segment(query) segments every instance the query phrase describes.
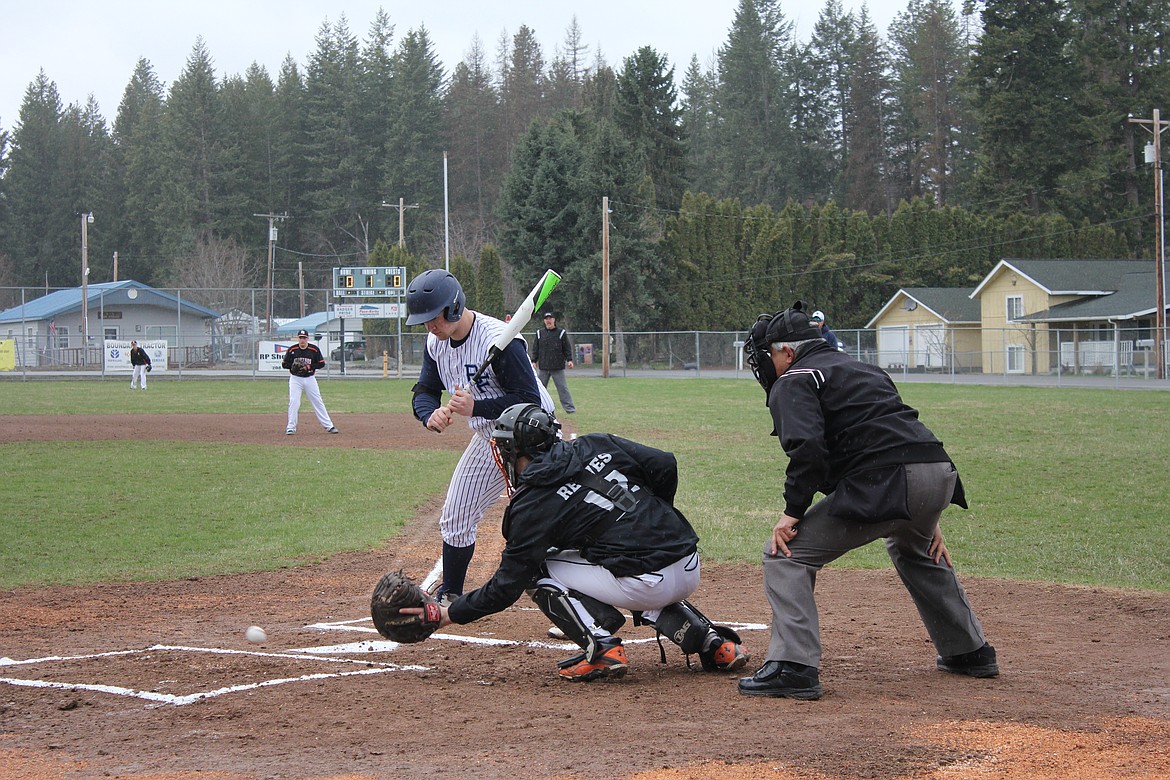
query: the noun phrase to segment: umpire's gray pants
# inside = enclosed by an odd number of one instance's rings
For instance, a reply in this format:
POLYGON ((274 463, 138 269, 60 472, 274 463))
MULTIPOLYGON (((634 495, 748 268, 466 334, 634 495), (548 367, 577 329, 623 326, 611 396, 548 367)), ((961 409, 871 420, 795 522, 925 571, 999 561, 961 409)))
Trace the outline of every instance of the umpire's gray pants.
POLYGON ((541 369, 538 372, 538 377, 542 384, 547 388, 550 376, 554 382, 562 407, 566 413, 575 413, 575 406, 570 392, 567 385, 566 376, 566 372, 564 369, 553 371, 541 369))
POLYGON ((915 603, 922 620, 939 655, 947 656, 970 652, 982 646, 986 641, 981 627, 952 568, 944 560, 936 564, 927 552, 937 523, 950 501, 957 476, 952 463, 907 464, 907 502, 911 518, 870 524, 841 520, 830 515, 824 498, 809 509, 788 546, 792 556, 770 555, 768 541, 763 554, 764 586, 773 614, 771 639, 766 660, 787 661, 819 667, 822 655, 819 621, 814 591, 817 572, 826 564, 855 549, 884 536, 890 558, 915 603))

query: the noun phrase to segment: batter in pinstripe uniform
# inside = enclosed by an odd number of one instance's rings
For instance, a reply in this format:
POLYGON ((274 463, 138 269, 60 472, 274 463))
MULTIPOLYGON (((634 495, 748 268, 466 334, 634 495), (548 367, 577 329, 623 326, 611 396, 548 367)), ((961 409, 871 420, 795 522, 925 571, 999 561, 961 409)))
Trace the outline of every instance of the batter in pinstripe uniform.
POLYGON ((456 277, 441 269, 424 271, 407 287, 407 325, 425 325, 428 331, 427 345, 418 383, 414 386, 412 407, 416 417, 429 429, 440 434, 453 423, 456 415, 466 417, 473 434, 452 475, 440 520, 443 578, 436 595, 445 603, 463 593, 467 570, 473 556, 478 524, 488 509, 500 498, 506 484, 502 473, 496 465, 489 443, 495 419, 506 409, 516 403, 536 403, 551 414, 554 402, 539 383, 528 359, 526 342, 519 336, 496 357, 474 385, 469 381, 506 324, 502 321, 467 308, 464 292, 456 277), (446 404, 441 404, 444 390, 451 396, 446 404))

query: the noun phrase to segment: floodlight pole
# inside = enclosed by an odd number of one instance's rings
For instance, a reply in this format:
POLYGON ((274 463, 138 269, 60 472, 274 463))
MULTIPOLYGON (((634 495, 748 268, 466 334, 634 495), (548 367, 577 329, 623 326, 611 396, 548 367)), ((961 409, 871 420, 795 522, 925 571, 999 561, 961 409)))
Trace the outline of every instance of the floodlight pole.
POLYGON ((92 212, 84 212, 80 214, 81 232, 82 291, 81 300, 81 327, 82 361, 83 365, 88 365, 88 277, 89 273, 88 258, 88 225, 92 223, 94 218, 92 212))
POLYGON ((1166 379, 1166 357, 1165 344, 1166 340, 1165 271, 1165 233, 1163 207, 1164 196, 1160 138, 1163 127, 1170 126, 1170 121, 1161 120, 1159 109, 1153 109, 1153 119, 1140 119, 1129 117, 1129 122, 1146 126, 1153 134, 1153 145, 1155 226, 1155 282, 1156 300, 1155 323, 1155 354, 1157 362, 1156 377, 1160 379, 1166 379))

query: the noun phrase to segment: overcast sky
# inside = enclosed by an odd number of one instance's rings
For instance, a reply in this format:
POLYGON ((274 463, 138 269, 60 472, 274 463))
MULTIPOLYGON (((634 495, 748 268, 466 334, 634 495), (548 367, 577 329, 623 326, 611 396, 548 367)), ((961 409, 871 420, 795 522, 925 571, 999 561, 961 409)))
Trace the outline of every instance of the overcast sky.
MULTIPOLYGON (((553 0, 439 0, 406 3, 399 0, 338 0, 329 4, 308 0, 196 0, 179 3, 168 0, 110 0, 99 2, 13 0, 0 15, 0 128, 13 129, 25 91, 41 69, 57 86, 63 105, 85 102, 92 93, 110 127, 137 60, 145 56, 167 90, 183 69, 197 36, 203 36, 219 77, 242 74, 253 61, 264 66, 275 81, 285 56, 290 54, 302 69, 316 48, 315 37, 324 21, 333 24, 344 14, 354 36, 363 42, 379 6, 385 9, 395 27, 394 46, 408 30, 424 25, 447 73, 463 60, 477 33, 491 63, 502 32, 511 37, 522 24, 532 29, 550 61, 575 15, 591 62, 600 49, 608 63, 618 68, 622 59, 646 44, 665 55, 681 76, 694 54, 705 66, 726 40, 739 0, 632 0, 621 3, 564 3, 553 0)), ((824 1, 780 0, 787 18, 795 23, 798 40, 807 40, 824 1)), ((868 0, 869 13, 883 36, 892 17, 905 10, 909 0, 868 0)), ((841 0, 845 9, 860 9, 864 0, 841 0)))

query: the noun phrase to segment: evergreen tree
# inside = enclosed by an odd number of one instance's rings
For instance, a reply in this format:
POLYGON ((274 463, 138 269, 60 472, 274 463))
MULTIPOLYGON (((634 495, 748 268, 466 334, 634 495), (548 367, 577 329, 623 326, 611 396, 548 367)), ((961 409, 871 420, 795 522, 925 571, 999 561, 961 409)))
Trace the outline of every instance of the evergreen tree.
POLYGON ((850 134, 853 128, 848 119, 853 74, 852 71, 858 33, 855 19, 852 13, 843 10, 840 0, 826 0, 815 24, 809 45, 805 51, 817 78, 807 81, 811 95, 806 99, 815 103, 828 121, 823 133, 834 151, 831 175, 833 184, 832 197, 839 196, 844 185, 842 178, 853 140, 850 134))
POLYGON ((216 228, 219 235, 231 237, 243 247, 261 253, 267 244, 267 231, 257 225, 254 213, 271 213, 277 200, 277 187, 273 175, 273 146, 277 137, 275 123, 277 108, 274 84, 264 68, 253 62, 242 76, 232 76, 224 79, 220 89, 224 139, 222 157, 224 161, 218 189, 216 228))
POLYGON ((794 157, 795 139, 790 126, 790 99, 779 61, 782 53, 790 49, 791 24, 784 21, 776 0, 741 0, 727 43, 719 50, 718 133, 716 144, 721 193, 738 193, 746 202, 776 204, 784 201, 796 186, 793 171, 783 162, 794 157))
POLYGON ((450 199, 452 212, 475 224, 482 230, 490 223, 492 212, 504 171, 503 145, 501 141, 499 98, 493 85, 483 49, 477 36, 463 61, 457 65, 443 100, 444 124, 448 138, 447 147, 450 151, 450 199))
POLYGON ((549 123, 534 123, 520 140, 513 155, 512 166, 505 179, 499 205, 499 244, 501 255, 516 276, 522 279, 535 278, 547 268, 559 268, 589 253, 584 251, 578 229, 583 207, 580 187, 584 140, 580 130, 585 121, 582 115, 574 112, 561 112, 549 123))
POLYGON ((911 0, 905 12, 896 17, 890 28, 890 43, 893 55, 893 86, 890 139, 893 149, 893 169, 891 173, 898 199, 931 196, 938 205, 947 204, 957 184, 959 175, 959 156, 970 143, 971 121, 960 83, 969 61, 957 15, 950 0, 911 0))
POLYGON ((502 312, 507 311, 503 291, 503 280, 500 254, 494 245, 486 244, 482 247, 479 257, 479 262, 475 277, 476 281, 475 294, 476 308, 480 310, 502 312))
POLYGON ((380 236, 396 235, 398 226, 397 214, 375 207, 385 200, 395 200, 400 193, 384 190, 385 182, 382 174, 389 158, 401 154, 402 149, 388 147, 393 136, 386 128, 399 115, 401 108, 395 103, 396 71, 393 52, 393 38, 395 29, 384 9, 378 8, 359 58, 358 88, 361 96, 356 119, 355 133, 360 140, 355 152, 361 156, 360 164, 368 174, 363 178, 357 200, 362 204, 373 234, 380 236))
POLYGON ((6 284, 14 284, 16 280, 16 269, 14 260, 6 254, 4 248, 9 246, 9 232, 12 226, 9 211, 9 201, 5 184, 5 177, 7 173, 9 162, 9 133, 0 126, 0 276, 7 280, 6 284))
POLYGON ((502 130, 507 143, 505 156, 510 156, 512 146, 528 129, 533 120, 542 115, 542 101, 545 89, 543 53, 532 29, 523 24, 512 39, 510 47, 502 45, 500 53, 501 104, 503 111, 502 130))
POLYGON ((443 72, 425 28, 409 31, 399 44, 393 59, 395 75, 392 94, 395 113, 387 125, 387 147, 395 152, 386 156, 383 177, 383 190, 405 198, 408 203, 418 203, 420 216, 430 216, 412 231, 408 229, 408 242, 413 246, 421 241, 422 231, 428 228, 435 230, 442 224, 437 215, 442 214, 443 194, 442 164, 444 135, 442 125, 442 104, 443 72))
POLYGON ((310 211, 305 200, 308 175, 308 163, 306 106, 307 96, 305 85, 296 63, 289 55, 285 57, 274 89, 272 115, 271 184, 272 190, 271 213, 288 214, 295 218, 284 225, 282 232, 295 238, 294 243, 301 246, 309 245, 304 237, 312 232, 307 216, 310 211))
POLYGON ((831 111, 829 71, 821 68, 810 46, 806 44, 795 47, 787 60, 786 76, 792 91, 793 126, 796 144, 796 152, 791 163, 794 172, 795 186, 794 195, 804 202, 822 201, 832 197, 835 191, 835 182, 839 168, 837 140, 840 136, 838 120, 831 111))
POLYGON ((575 15, 566 31, 562 49, 558 48, 548 71, 546 82, 546 109, 550 114, 565 109, 580 109, 582 105, 582 86, 590 71, 585 62, 589 47, 583 43, 582 31, 575 15))
MULTIPOLYGON (((1070 0, 1069 5, 1074 34, 1071 43, 1074 59, 1084 64, 1085 86, 1076 95, 1077 136, 1083 137, 1087 145, 1083 154, 1072 156, 1070 170, 1062 176, 1062 213, 1078 222, 1086 218, 1093 222, 1130 217, 1149 212, 1153 191, 1152 171, 1143 161, 1144 144, 1152 139, 1148 129, 1127 121, 1128 115, 1152 120, 1151 108, 1162 108, 1164 121, 1167 116, 1166 96, 1170 94, 1170 58, 1165 49, 1166 30, 1170 29, 1170 2, 1070 0)), ((1153 251, 1152 238, 1141 239, 1139 233, 1150 228, 1147 221, 1139 220, 1134 235, 1144 254, 1153 251)))
POLYGON ((582 291, 571 299, 577 306, 566 307, 577 323, 601 322, 600 299, 601 242, 603 197, 609 196, 609 263, 610 311, 616 331, 652 329, 664 323, 665 277, 662 258, 653 250, 650 224, 656 216, 634 205, 650 202, 651 194, 644 185, 643 166, 635 145, 615 123, 602 120, 589 127, 577 205, 576 253, 567 265, 566 276, 570 289, 582 291))
POLYGON ((876 31, 864 7, 856 23, 856 37, 850 55, 850 83, 845 119, 846 137, 852 139, 847 149, 843 174, 842 199, 846 207, 873 213, 889 209, 890 203, 887 187, 886 130, 886 113, 888 89, 887 59, 876 31))
POLYGON ((1084 148, 1084 139, 1078 131, 1074 96, 1084 80, 1066 45, 1072 33, 1062 0, 1031 0, 1025 4, 1012 0, 985 0, 982 16, 984 31, 974 54, 970 76, 973 80, 974 104, 979 113, 980 139, 979 167, 974 183, 976 196, 988 212, 1009 214, 1022 208, 1035 215, 1059 207, 1060 194, 1056 186, 1071 164, 1068 150, 1084 148))
POLYGON ((343 15, 333 27, 323 23, 316 38, 317 48, 309 59, 305 83, 305 189, 303 203, 310 233, 301 232, 313 250, 334 252, 338 257, 364 256, 368 248, 368 218, 375 205, 364 199, 364 178, 370 173, 361 168, 360 137, 358 131, 362 116, 358 46, 343 15))
POLYGON ((154 213, 156 227, 162 239, 164 253, 172 264, 178 262, 176 253, 192 250, 197 234, 216 229, 216 218, 221 201, 218 197, 220 180, 227 157, 218 88, 211 58, 203 39, 198 37, 183 71, 171 87, 163 117, 161 155, 164 164, 163 199, 154 213))
POLYGON ((685 186, 686 146, 681 125, 681 110, 678 106, 673 67, 669 69, 667 59, 649 47, 642 47, 632 56, 627 58, 617 81, 617 100, 615 122, 643 160, 645 174, 654 187, 654 205, 661 209, 676 210, 681 201, 685 186))
POLYGON ((617 97, 617 78, 613 69, 605 65, 599 65, 586 80, 583 89, 583 101, 586 112, 596 121, 606 120, 613 121, 616 115, 617 97))
POLYGON ((63 112, 60 127, 64 143, 56 166, 66 197, 64 204, 75 214, 87 212, 95 214, 95 222, 88 230, 88 252, 91 282, 106 281, 112 277, 112 234, 108 229, 107 220, 113 223, 117 207, 111 182, 111 171, 113 144, 95 99, 91 95, 84 106, 72 104, 63 112))
POLYGON ((22 281, 53 286, 74 286, 80 282, 80 237, 74 198, 70 196, 59 167, 66 140, 61 126, 63 111, 56 84, 41 70, 25 91, 13 137, 4 184, 9 206, 8 244, 4 248, 10 253, 22 281))
POLYGON ((151 283, 159 256, 160 237, 152 213, 161 203, 163 187, 163 166, 161 155, 163 88, 147 59, 140 58, 124 91, 112 132, 114 169, 112 178, 117 215, 112 221, 111 232, 114 247, 119 253, 119 276, 151 283))
POLYGON ((716 97, 717 77, 713 70, 701 69, 697 56, 693 55, 682 82, 682 99, 681 124, 683 137, 688 140, 687 173, 692 189, 707 192, 716 192, 716 179, 715 159, 716 155, 715 126, 717 115, 716 97))

